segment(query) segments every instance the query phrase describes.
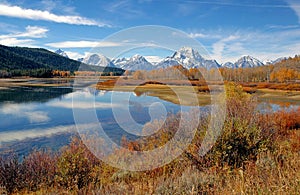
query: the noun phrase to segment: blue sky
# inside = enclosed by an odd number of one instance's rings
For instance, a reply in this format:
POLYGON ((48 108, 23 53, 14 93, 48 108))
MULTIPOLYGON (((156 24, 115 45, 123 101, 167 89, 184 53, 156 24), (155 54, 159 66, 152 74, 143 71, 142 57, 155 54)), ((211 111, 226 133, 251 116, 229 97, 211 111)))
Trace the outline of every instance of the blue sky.
MULTIPOLYGON (((300 1, 294 0, 247 0, 243 1, 229 0, 216 1, 188 0, 184 1, 168 0, 163 1, 155 0, 143 0, 133 1, 129 0, 109 1, 91 0, 87 1, 77 0, 43 0, 39 1, 33 0, 0 0, 0 44, 15 46, 42 47, 54 51, 59 48, 63 49, 72 58, 76 59, 92 51, 95 46, 113 50, 120 45, 131 44, 129 39, 115 41, 106 38, 113 34, 125 29, 143 25, 157 25, 169 27, 185 32, 189 37, 198 40, 208 52, 209 56, 221 63, 228 61, 235 61, 243 55, 251 55, 263 61, 270 60, 285 56, 293 56, 300 53, 300 1)), ((148 56, 148 59, 157 60, 157 56, 161 57, 169 53, 159 50, 155 52, 142 50, 140 54, 148 56)), ((145 45, 150 42, 152 40, 145 40, 145 45)), ((182 41, 182 46, 187 45, 182 41)))

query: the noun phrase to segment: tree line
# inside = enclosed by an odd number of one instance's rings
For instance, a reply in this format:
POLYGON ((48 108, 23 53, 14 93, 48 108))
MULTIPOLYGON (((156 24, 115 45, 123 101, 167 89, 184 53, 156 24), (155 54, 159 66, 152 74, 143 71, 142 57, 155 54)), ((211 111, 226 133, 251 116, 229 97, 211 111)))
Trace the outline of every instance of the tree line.
POLYGON ((214 68, 210 69, 202 68, 193 68, 187 69, 180 65, 170 67, 163 69, 153 70, 147 71, 143 70, 139 70, 132 72, 128 71, 128 70, 124 72, 125 77, 130 76, 134 79, 139 80, 149 79, 156 80, 154 79, 167 80, 183 80, 187 79, 192 80, 198 80, 202 81, 206 80, 211 81, 217 80, 219 79, 218 75, 221 75, 225 81, 243 82, 277 82, 281 83, 288 82, 300 82, 300 56, 296 56, 293 58, 289 58, 282 61, 273 65, 273 64, 263 66, 259 67, 249 68, 217 68, 219 69, 214 68))

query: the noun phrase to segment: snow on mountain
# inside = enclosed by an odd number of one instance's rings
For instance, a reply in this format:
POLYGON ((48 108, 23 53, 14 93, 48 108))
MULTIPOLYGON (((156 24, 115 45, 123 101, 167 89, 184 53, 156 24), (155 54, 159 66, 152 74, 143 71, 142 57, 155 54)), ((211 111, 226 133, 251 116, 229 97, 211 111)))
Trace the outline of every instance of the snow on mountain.
POLYGON ((112 59, 112 63, 116 64, 115 65, 115 66, 120 67, 124 66, 127 62, 128 64, 129 58, 127 58, 123 57, 123 58, 112 59))
POLYGON ((243 57, 238 60, 238 61, 234 63, 234 68, 249 68, 263 66, 264 64, 262 62, 255 58, 250 56, 243 56, 243 57))
POLYGON ((279 58, 275 60, 273 60, 271 64, 275 64, 280 62, 284 60, 285 60, 289 59, 286 57, 282 57, 280 58, 279 58))
POLYGON ((55 51, 55 53, 64 57, 69 58, 65 51, 64 51, 60 49, 59 49, 55 51))
POLYGON ((154 65, 154 66, 158 64, 156 63, 158 63, 163 59, 161 57, 157 56, 144 56, 145 59, 153 65, 154 65))
POLYGON ((207 67, 205 68, 219 67, 220 65, 214 60, 207 60, 202 57, 197 51, 190 47, 183 47, 177 51, 170 57, 168 57, 159 62, 156 67, 159 68, 163 68, 171 66, 180 64, 184 66, 186 68, 190 68, 207 67))
POLYGON ((136 54, 130 58, 126 58, 114 59, 113 61, 116 66, 123 69, 128 70, 151 70, 155 68, 151 63, 146 60, 143 56, 136 54))
POLYGON ((236 66, 231 62, 227 62, 223 64, 220 66, 227 68, 233 68, 236 66))
POLYGON ((289 58, 286 57, 281 57, 279 58, 275 59, 277 60, 268 60, 264 61, 264 64, 268 65, 273 64, 275 64, 287 59, 289 58))
POLYGON ((179 65, 180 63, 176 60, 171 57, 166 57, 166 58, 162 60, 155 65, 155 68, 159 69, 160 68, 166 68, 172 66, 179 65))
MULTIPOLYGON (((116 67, 121 68, 127 70, 149 70, 165 68, 177 65, 181 65, 188 69, 193 68, 205 67, 206 68, 220 67, 233 68, 242 68, 257 67, 262 66, 265 64, 253 57, 249 56, 244 56, 235 62, 236 63, 229 62, 219 65, 216 60, 208 60, 202 57, 199 52, 190 47, 182 47, 171 56, 167 57, 163 59, 157 63, 153 63, 149 62, 146 58, 142 56, 137 54, 129 58, 119 58, 111 60, 105 56, 101 54, 91 54, 83 58, 77 60, 86 64, 102 66, 116 67)), ((272 62, 273 64, 281 61, 287 58, 280 58, 272 62)), ((63 53, 63 50, 59 50, 55 53, 63 53)))
POLYGON ((110 59, 105 56, 101 54, 91 54, 87 56, 81 61, 84 63, 91 65, 107 67, 115 67, 114 63, 112 63, 110 59))

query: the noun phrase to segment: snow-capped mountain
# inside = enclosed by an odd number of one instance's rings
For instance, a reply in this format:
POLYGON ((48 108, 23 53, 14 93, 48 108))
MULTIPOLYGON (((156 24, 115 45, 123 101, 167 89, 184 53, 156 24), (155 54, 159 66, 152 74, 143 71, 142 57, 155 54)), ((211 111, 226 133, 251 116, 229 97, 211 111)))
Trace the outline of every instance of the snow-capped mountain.
POLYGON ((220 65, 214 60, 208 60, 203 58, 197 51, 190 47, 183 47, 177 51, 170 57, 168 57, 164 59, 155 66, 158 68, 163 68, 171 66, 180 64, 184 66, 186 68, 190 68, 207 67, 205 68, 219 67, 220 65))
MULTIPOLYGON (((249 56, 244 56, 239 59, 235 63, 229 62, 219 65, 216 60, 209 60, 202 57, 199 52, 190 47, 182 47, 171 56, 167 57, 163 59, 157 63, 153 63, 149 62, 146 58, 142 56, 137 54, 129 58, 117 58, 111 60, 105 56, 101 54, 91 54, 83 58, 77 60, 79 61, 91 65, 115 67, 121 68, 125 70, 149 70, 165 68, 177 65, 181 65, 188 69, 193 68, 197 68, 201 67, 210 68, 224 67, 229 68, 249 68, 262 66, 265 64, 253 57, 249 56)), ((275 63, 283 60, 287 58, 280 58, 272 62, 275 63)), ((62 53, 62 50, 56 52, 62 53)))
POLYGON ((114 63, 112 63, 110 59, 105 56, 101 54, 91 54, 87 56, 81 61, 84 63, 91 65, 101 66, 108 67, 115 67, 114 63))
POLYGON ((238 60, 238 61, 234 63, 234 67, 232 68, 249 68, 263 66, 264 64, 262 62, 255 58, 250 56, 243 56, 243 57, 238 60))
POLYGON ((116 64, 115 65, 115 66, 120 67, 124 66, 127 62, 128 64, 129 58, 122 57, 124 58, 118 58, 112 59, 112 63, 116 64))
POLYGON ((271 62, 273 63, 270 64, 275 64, 280 62, 284 60, 285 60, 289 59, 286 57, 282 57, 280 58, 279 58, 271 62))
POLYGON ((235 67, 234 63, 230 62, 227 62, 223 64, 220 66, 227 68, 235 68, 235 67))
POLYGON ((143 56, 136 54, 130 58, 126 58, 114 59, 113 62, 117 68, 118 67, 127 70, 151 70, 155 68, 151 63, 146 60, 143 56))
POLYGON ((65 51, 64 51, 60 49, 59 49, 55 51, 55 53, 64 57, 69 58, 65 51))
POLYGON ((179 65, 180 63, 176 60, 171 57, 166 57, 166 58, 162 60, 155 65, 155 68, 159 69, 160 68, 166 68, 172 66, 179 65))

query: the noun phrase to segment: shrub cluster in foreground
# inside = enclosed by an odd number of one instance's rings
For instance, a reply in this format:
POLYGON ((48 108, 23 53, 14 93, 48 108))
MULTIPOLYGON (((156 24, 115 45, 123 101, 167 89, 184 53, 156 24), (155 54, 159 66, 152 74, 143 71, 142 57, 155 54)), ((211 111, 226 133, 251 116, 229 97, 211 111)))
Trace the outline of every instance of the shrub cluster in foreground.
MULTIPOLYGON (((271 112, 262 113, 257 110, 255 98, 243 92, 242 87, 230 83, 227 87, 227 114, 222 133, 213 147, 205 156, 199 156, 197 152, 201 146, 201 142, 205 134, 209 118, 206 114, 201 115, 200 124, 194 139, 188 149, 171 163, 150 171, 138 172, 132 172, 114 168, 98 160, 86 147, 80 139, 74 137, 69 145, 65 147, 58 153, 47 151, 34 151, 20 162, 16 155, 0 158, 0 186, 3 186, 8 193, 30 193, 35 192, 39 194, 52 193, 59 193, 108 194, 204 194, 208 193, 245 194, 279 193, 300 194, 300 135, 299 131, 300 123, 300 109, 296 110, 271 112)), ((172 115, 155 135, 140 140, 132 141, 122 140, 123 146, 131 150, 149 150, 164 144, 174 135, 179 115, 172 115)), ((115 151, 119 153, 123 151, 115 151)))

